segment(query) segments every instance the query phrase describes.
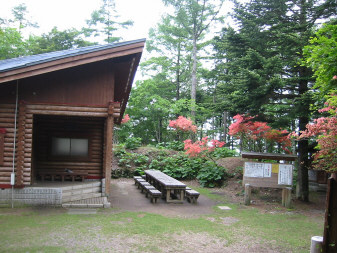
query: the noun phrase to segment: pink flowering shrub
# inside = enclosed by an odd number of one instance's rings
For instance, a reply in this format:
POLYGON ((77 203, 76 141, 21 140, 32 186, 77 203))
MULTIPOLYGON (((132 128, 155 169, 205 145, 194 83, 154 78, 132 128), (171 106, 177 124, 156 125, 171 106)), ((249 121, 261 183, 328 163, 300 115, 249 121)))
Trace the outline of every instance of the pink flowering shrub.
POLYGON ((170 121, 169 123, 169 127, 176 128, 174 129, 179 130, 184 132, 188 132, 190 131, 196 133, 197 129, 197 126, 193 125, 193 123, 191 119, 183 117, 184 116, 179 116, 178 119, 170 121))
POLYGON ((223 147, 225 143, 217 140, 213 140, 209 141, 207 136, 203 138, 202 139, 201 141, 197 141, 193 143, 192 140, 188 139, 184 141, 185 147, 184 145, 184 150, 186 150, 186 154, 190 157, 195 157, 200 155, 205 156, 206 156, 216 148, 223 147))
POLYGON ((125 123, 129 122, 130 118, 128 114, 126 114, 125 116, 124 114, 123 120, 122 118, 121 124, 125 124, 125 123))

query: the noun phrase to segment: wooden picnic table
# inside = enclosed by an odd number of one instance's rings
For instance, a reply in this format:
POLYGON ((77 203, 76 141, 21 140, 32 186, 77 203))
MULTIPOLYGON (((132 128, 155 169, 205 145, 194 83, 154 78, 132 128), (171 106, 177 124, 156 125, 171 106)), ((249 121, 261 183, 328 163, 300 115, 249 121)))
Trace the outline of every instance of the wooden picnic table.
POLYGON ((171 177, 160 171, 156 170, 145 170, 146 178, 147 181, 153 185, 162 192, 164 198, 165 196, 166 198, 166 202, 172 202, 181 203, 184 201, 184 197, 186 188, 186 185, 179 181, 171 177))

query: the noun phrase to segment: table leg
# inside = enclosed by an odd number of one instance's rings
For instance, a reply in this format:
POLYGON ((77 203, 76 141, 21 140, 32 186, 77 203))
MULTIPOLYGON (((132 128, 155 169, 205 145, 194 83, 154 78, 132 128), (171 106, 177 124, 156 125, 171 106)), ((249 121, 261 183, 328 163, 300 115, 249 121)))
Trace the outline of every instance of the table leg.
POLYGON ((185 194, 185 190, 180 190, 180 200, 183 201, 184 199, 185 194))
POLYGON ((169 202, 171 198, 170 197, 171 190, 167 189, 169 190, 166 190, 166 202, 169 202))

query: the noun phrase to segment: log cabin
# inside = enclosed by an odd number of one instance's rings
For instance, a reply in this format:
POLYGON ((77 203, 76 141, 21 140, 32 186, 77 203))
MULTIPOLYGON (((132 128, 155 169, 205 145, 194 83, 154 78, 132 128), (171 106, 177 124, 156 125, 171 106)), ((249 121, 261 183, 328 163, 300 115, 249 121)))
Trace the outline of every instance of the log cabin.
POLYGON ((102 180, 102 193, 108 196, 111 177, 112 161, 113 129, 115 124, 120 124, 125 110, 132 84, 141 56, 145 43, 145 39, 126 42, 92 46, 17 58, 0 61, 0 193, 8 188, 23 189, 34 186, 38 182, 42 180, 51 180, 66 181, 70 179, 75 180, 102 180))

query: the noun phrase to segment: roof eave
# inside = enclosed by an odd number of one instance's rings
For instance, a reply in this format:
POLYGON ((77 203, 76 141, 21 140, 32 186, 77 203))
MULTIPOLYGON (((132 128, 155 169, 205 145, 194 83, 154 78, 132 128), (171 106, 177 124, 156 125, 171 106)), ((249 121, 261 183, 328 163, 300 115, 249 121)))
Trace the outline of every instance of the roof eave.
POLYGON ((47 62, 45 62, 33 65, 7 71, 7 72, 0 73, 0 83, 8 82, 42 74, 64 69, 81 65, 114 58, 134 54, 142 53, 145 44, 145 40, 142 40, 135 43, 120 46, 101 50, 68 57, 47 62))

